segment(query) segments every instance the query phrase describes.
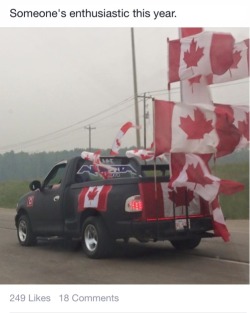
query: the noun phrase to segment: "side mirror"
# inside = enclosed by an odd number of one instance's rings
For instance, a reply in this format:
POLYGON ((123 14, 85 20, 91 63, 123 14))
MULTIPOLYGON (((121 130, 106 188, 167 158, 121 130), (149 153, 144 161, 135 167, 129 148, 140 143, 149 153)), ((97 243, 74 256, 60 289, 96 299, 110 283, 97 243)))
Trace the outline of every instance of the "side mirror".
POLYGON ((41 188, 41 182, 37 180, 33 180, 35 181, 32 181, 29 185, 30 190, 34 191, 38 189, 40 190, 41 188))

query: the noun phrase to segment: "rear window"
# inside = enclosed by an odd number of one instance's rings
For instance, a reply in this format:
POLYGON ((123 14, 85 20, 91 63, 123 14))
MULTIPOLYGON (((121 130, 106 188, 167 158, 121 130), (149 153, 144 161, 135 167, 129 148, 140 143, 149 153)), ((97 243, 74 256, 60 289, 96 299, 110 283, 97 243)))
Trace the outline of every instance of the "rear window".
POLYGON ((76 182, 97 181, 107 179, 120 179, 127 178, 148 177, 165 177, 169 177, 169 166, 166 164, 156 165, 156 167, 151 164, 143 164, 143 165, 132 159, 121 157, 114 157, 112 158, 106 157, 101 158, 102 165, 97 166, 92 164, 92 162, 81 159, 77 167, 75 178, 76 182))

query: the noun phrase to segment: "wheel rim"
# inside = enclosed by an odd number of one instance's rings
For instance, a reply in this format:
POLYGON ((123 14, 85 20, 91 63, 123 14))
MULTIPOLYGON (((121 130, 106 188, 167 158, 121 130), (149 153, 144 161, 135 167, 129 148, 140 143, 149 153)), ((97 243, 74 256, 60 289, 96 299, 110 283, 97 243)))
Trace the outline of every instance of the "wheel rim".
POLYGON ((19 234, 20 241, 23 242, 26 240, 27 236, 27 225, 25 221, 23 220, 21 220, 19 224, 18 234, 19 234))
POLYGON ((92 252, 94 252, 96 250, 98 243, 98 236, 96 228, 92 225, 87 225, 87 227, 85 229, 84 236, 85 244, 88 250, 92 252))

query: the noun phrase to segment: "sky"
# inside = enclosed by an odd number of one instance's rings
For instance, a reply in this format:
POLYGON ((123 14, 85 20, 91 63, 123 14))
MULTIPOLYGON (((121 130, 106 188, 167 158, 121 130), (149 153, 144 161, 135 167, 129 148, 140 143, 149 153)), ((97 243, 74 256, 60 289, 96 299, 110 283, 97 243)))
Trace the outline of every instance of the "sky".
MULTIPOLYGON (((114 139, 121 126, 128 121, 135 122, 131 34, 131 28, 126 27, 118 28, 39 28, 9 28, 1 27, 0 32, 1 43, 0 50, 0 123, 0 154, 12 150, 16 152, 23 151, 33 152, 67 150, 78 148, 88 149, 89 145, 89 132, 87 127, 91 126, 91 146, 96 148, 107 149, 111 148, 114 139)), ((167 39, 178 39, 178 28, 156 28, 144 27, 134 29, 136 58, 137 86, 139 96, 146 95, 168 100, 167 87, 168 80, 167 39)), ((245 79, 230 83, 211 86, 211 93, 215 102, 230 104, 240 104, 249 102, 249 80, 245 79)), ((204 28, 208 30, 230 32, 235 38, 235 42, 249 38, 249 28, 204 28)), ((149 98, 146 103, 146 110, 150 113, 147 122, 147 145, 150 146, 152 139, 152 102, 149 98)), ((135 130, 129 130, 123 141, 123 147, 128 147, 136 145, 135 130)), ((172 91, 172 100, 180 101, 179 84, 175 84, 172 91)), ((139 106, 140 125, 143 125, 143 98, 139 97, 139 106)), ((143 133, 141 129, 141 142, 143 142, 143 133)))

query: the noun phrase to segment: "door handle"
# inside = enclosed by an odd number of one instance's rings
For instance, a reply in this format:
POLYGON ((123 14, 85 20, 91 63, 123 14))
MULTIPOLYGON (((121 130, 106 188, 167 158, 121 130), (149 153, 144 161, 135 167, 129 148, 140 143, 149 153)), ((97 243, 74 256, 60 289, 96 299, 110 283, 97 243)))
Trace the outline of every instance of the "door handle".
POLYGON ((57 202, 60 198, 59 194, 58 196, 57 194, 53 199, 54 202, 57 202))

